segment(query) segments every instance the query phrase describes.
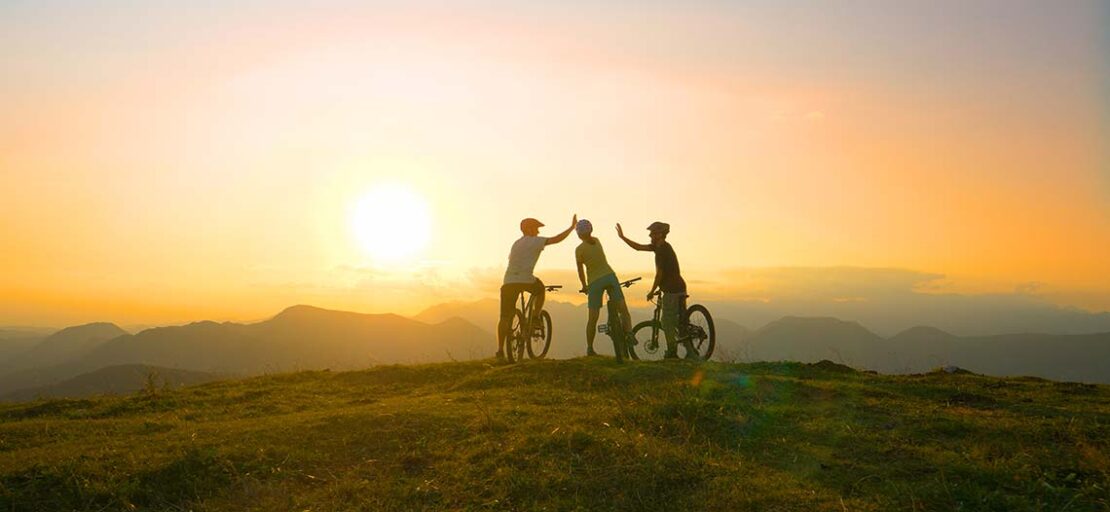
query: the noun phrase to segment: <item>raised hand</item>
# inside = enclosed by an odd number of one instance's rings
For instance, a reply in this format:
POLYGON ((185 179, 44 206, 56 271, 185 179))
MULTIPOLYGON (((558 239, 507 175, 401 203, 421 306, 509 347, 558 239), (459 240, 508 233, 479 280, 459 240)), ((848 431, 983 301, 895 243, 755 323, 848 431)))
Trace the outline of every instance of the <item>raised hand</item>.
POLYGON ((577 213, 576 215, 575 213, 572 219, 571 226, 572 228, 576 227, 577 221, 578 221, 577 217, 577 213))
POLYGON ((619 222, 616 225, 616 230, 619 236, 623 238, 624 236, 622 228, 619 222))

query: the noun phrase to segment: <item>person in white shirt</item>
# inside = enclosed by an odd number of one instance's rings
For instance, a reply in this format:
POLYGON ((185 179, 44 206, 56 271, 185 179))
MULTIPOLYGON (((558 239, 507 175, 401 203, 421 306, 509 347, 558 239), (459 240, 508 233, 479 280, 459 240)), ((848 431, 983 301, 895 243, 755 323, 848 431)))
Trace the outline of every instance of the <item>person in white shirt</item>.
POLYGON ((542 251, 547 245, 557 244, 565 239, 577 224, 577 215, 574 215, 571 225, 564 231, 550 238, 539 236, 539 228, 545 225, 533 218, 525 218, 520 223, 520 229, 523 235, 512 246, 504 279, 500 292, 500 317, 497 330, 498 340, 498 350, 496 356, 499 360, 504 358, 504 344, 510 330, 517 296, 523 291, 531 293, 535 298, 531 315, 534 320, 539 318, 539 313, 542 309, 545 297, 545 284, 533 274, 535 266, 542 251))

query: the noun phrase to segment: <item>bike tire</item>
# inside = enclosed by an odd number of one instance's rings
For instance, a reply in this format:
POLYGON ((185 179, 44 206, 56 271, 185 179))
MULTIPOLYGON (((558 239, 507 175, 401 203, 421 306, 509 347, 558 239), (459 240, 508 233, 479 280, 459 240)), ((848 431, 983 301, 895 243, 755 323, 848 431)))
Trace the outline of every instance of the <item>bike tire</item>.
POLYGON ((691 331, 691 341, 700 354, 702 360, 709 360, 713 353, 716 343, 716 337, 715 326, 711 315, 706 307, 700 304, 690 305, 687 311, 688 327, 691 331))
POLYGON ((504 350, 504 355, 507 363, 513 363, 521 360, 524 352, 523 341, 524 317, 523 312, 518 309, 515 311, 511 321, 509 333, 505 341, 504 350))
POLYGON ((625 343, 629 356, 635 360, 655 360, 662 359, 666 349, 665 343, 661 343, 654 352, 649 352, 647 343, 651 341, 652 331, 660 332, 659 336, 662 336, 661 329, 658 323, 652 320, 647 320, 636 324, 629 335, 636 343, 625 343))
POLYGON ((526 346, 529 357, 533 359, 541 359, 545 357, 549 350, 552 338, 552 332, 553 326, 550 314, 545 310, 540 313, 540 319, 542 334, 537 337, 534 332, 530 332, 526 339, 526 346))
POLYGON ((609 325, 610 331, 608 335, 612 341, 614 355, 617 361, 620 362, 630 358, 627 347, 629 343, 625 343, 625 335, 618 321, 616 324, 610 323, 609 325))

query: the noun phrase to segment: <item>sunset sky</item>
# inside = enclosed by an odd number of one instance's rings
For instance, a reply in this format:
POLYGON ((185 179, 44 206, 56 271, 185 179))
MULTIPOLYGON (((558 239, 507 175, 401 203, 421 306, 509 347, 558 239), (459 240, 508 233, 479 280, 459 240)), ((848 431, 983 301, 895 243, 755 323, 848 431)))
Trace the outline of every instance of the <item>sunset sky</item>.
MULTIPOLYGON (((811 286, 822 268, 904 269, 931 276, 915 284, 923 293, 1020 293, 1097 312, 1110 306, 1110 2, 1081 0, 750 2, 160 2, 11 0, 0 2, 0 325, 60 325, 99 320, 133 323, 259 319, 298 302, 354 311, 413 313, 433 303, 495 296, 521 217, 539 217, 548 236, 568 227, 573 214, 592 220, 619 276, 652 275, 651 254, 634 252, 615 239, 614 223, 642 242, 651 220, 671 222, 673 243, 696 297, 768 301, 811 286), (407 215, 373 213, 382 194, 406 196, 407 215), (426 242, 396 255, 414 230, 425 230, 426 242)), ((544 280, 574 287, 573 238, 544 252, 537 272, 544 280)))

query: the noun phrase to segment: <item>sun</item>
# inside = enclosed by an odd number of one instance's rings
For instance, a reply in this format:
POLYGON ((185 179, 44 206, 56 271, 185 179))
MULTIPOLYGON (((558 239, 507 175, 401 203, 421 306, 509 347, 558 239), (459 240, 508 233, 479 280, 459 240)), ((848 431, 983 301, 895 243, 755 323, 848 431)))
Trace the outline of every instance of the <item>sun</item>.
POLYGON ((351 228, 358 243, 370 256, 379 261, 388 262, 397 262, 417 254, 426 247, 431 235, 431 219, 427 203, 420 195, 408 187, 400 184, 382 184, 370 190, 358 199, 351 211, 351 228))

